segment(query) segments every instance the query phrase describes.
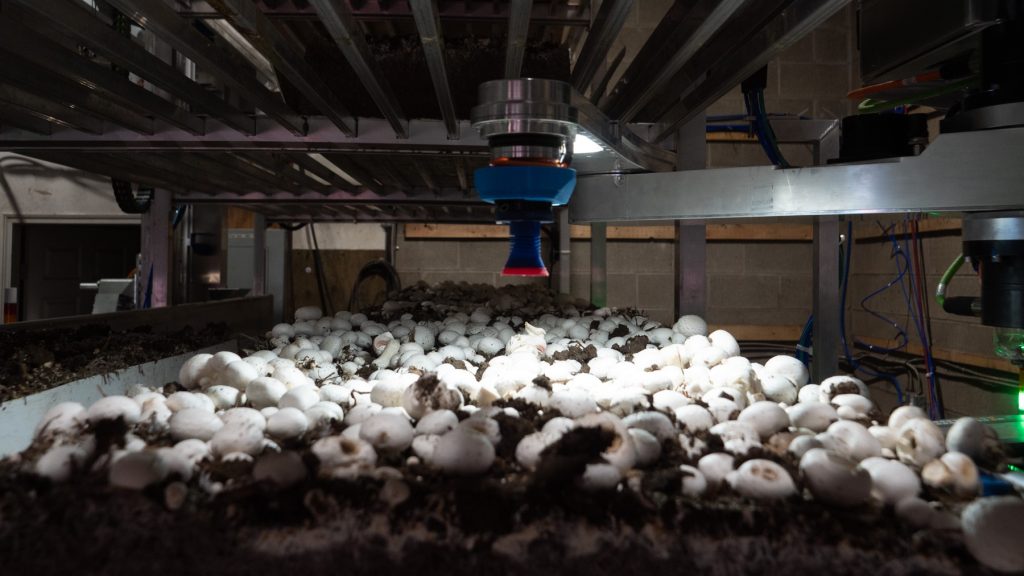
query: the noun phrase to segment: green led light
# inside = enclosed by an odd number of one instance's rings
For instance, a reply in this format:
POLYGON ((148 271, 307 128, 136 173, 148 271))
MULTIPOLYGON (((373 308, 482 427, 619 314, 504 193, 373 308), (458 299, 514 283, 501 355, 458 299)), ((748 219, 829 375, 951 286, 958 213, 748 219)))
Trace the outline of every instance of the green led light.
POLYGON ((1007 468, 1011 471, 1019 472, 1023 470, 1022 469, 1016 466, 1011 464, 1007 464, 1007 468))
POLYGON ((1018 395, 1018 410, 1022 412, 1024 412, 1024 390, 1019 390, 1018 395))

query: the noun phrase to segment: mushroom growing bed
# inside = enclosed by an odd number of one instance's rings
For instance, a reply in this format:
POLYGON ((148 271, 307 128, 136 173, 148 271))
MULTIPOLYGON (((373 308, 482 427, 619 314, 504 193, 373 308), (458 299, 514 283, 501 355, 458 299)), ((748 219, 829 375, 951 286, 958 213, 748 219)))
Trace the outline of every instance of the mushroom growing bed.
POLYGON ((945 435, 917 408, 903 407, 886 416, 878 412, 863 382, 842 374, 813 385, 800 361, 780 355, 762 365, 746 360, 735 338, 689 315, 666 327, 631 313, 586 309, 535 286, 493 287, 446 284, 432 288, 421 284, 406 289, 373 313, 324 316, 315 308, 298 309, 295 323, 274 326, 262 351, 196 355, 182 367, 177 385, 156 389, 142 387, 86 405, 58 405, 38 424, 32 447, 0 465, 0 554, 7 573, 273 574, 315 570, 358 574, 581 573, 706 573, 953 574, 1024 570, 1024 552, 1015 542, 1024 504, 1017 496, 979 498, 979 470, 1002 466, 1001 448, 983 424, 963 418, 945 435))

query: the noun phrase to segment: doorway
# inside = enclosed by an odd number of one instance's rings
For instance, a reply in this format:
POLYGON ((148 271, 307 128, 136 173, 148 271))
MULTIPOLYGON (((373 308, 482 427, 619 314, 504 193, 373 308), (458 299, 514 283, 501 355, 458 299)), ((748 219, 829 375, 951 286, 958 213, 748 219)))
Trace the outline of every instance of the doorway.
POLYGON ((13 225, 12 284, 18 287, 19 299, 19 320, 35 320, 91 313, 95 292, 80 289, 80 283, 93 283, 102 278, 128 278, 135 265, 136 257, 140 249, 140 227, 136 224, 17 224, 13 225))

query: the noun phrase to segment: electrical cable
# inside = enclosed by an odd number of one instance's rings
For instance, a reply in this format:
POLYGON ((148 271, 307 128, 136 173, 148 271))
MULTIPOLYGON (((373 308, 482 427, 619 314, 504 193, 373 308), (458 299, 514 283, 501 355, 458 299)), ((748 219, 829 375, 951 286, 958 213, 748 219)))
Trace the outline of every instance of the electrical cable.
POLYGON ((902 388, 895 376, 891 374, 877 371, 861 365, 851 353, 846 333, 846 306, 849 278, 849 272, 852 267, 853 228, 852 221, 847 221, 847 241, 845 263, 841 285, 839 325, 841 340, 845 358, 852 368, 852 372, 862 371, 872 376, 888 381, 896 391, 898 403, 902 406, 904 396, 902 388))
POLYGON ((902 105, 913 104, 941 96, 964 89, 976 86, 978 83, 978 77, 969 77, 935 89, 930 91, 913 95, 887 100, 867 98, 860 102, 858 106, 858 112, 862 113, 886 111, 902 105))
POLYGON ((949 285, 961 267, 965 260, 964 256, 961 252, 957 257, 950 265, 943 274, 936 288, 935 299, 941 308, 945 308, 946 295, 947 289, 949 285))
POLYGON ((319 294, 321 302, 322 310, 326 311, 326 316, 334 316, 333 306, 325 276, 319 247, 314 225, 311 221, 307 231, 311 240, 313 251, 314 264, 319 294))
POLYGON ((931 351, 931 341, 925 323, 923 302, 924 298, 923 280, 920 276, 920 265, 915 244, 917 243, 916 222, 904 218, 904 249, 911 254, 909 263, 911 268, 910 284, 913 297, 909 307, 913 315, 918 337, 923 349, 927 369, 926 376, 929 383, 929 415, 934 419, 941 418, 944 412, 938 390, 938 382, 931 351))

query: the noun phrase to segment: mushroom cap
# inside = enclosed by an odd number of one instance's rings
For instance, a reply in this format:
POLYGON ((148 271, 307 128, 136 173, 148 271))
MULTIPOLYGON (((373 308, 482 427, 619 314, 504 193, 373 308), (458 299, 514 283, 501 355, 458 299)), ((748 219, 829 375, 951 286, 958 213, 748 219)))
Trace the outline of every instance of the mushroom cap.
POLYGON ((297 408, 291 407, 286 407, 279 410, 267 419, 266 431, 269 436, 279 440, 291 440, 301 437, 307 430, 310 424, 309 420, 303 412, 297 408))
POLYGON ((224 422, 217 415, 202 408, 188 408, 172 414, 169 420, 169 430, 172 438, 178 441, 188 439, 196 439, 206 441, 210 440, 218 430, 224 426, 224 422))
POLYGON ((431 465, 446 473, 454 475, 477 475, 486 472, 494 462, 495 456, 494 446, 486 436, 469 428, 459 427, 440 437, 429 461, 431 465))
POLYGON ((697 468, 705 478, 709 486, 717 487, 734 468, 736 459, 732 454, 728 454, 724 452, 713 452, 713 453, 703 456, 697 461, 697 468))
POLYGON ((662 449, 660 441, 653 434, 642 428, 630 428, 629 433, 633 442, 636 453, 636 466, 641 468, 649 466, 657 462, 661 455, 662 449))
POLYGON ((907 421, 899 430, 896 451, 900 461, 919 468, 942 455, 945 451, 945 439, 941 430, 930 420, 917 418, 907 421))
POLYGON ((591 463, 586 465, 583 473, 579 479, 580 486, 586 491, 591 492, 609 490, 614 489, 622 479, 622 472, 618 467, 605 463, 591 463))
POLYGON ((800 461, 800 472, 808 488, 816 499, 825 503, 841 507, 851 507, 863 503, 870 497, 872 482, 870 474, 865 470, 858 467, 855 461, 822 448, 813 448, 805 452, 800 461))
POLYGON ((777 355, 765 362, 764 367, 767 372, 784 376, 794 383, 798 389, 807 384, 809 379, 809 372, 806 366, 801 361, 794 357, 789 355, 777 355))
POLYGON ((129 425, 135 424, 141 418, 141 407, 132 399, 126 396, 108 396, 93 403, 86 411, 86 417, 90 423, 95 424, 104 420, 110 420, 123 419, 124 422, 129 425))
POLYGON ((858 462, 867 458, 881 455, 881 446, 878 440, 862 425, 854 421, 844 420, 839 420, 830 425, 826 432, 818 436, 824 447, 835 452, 840 455, 858 462))
POLYGON ((1024 501, 1014 496, 978 498, 963 510, 961 518, 965 541, 968 549, 977 561, 989 568, 1002 572, 1013 573, 1024 571, 1024 548, 1020 544, 1019 532, 1020 520, 1024 515, 1024 501))
POLYGON ((742 496, 759 500, 771 500, 784 498, 797 494, 796 486, 788 472, 780 465, 772 461, 763 459, 751 459, 741 464, 739 468, 727 474, 726 479, 732 489, 742 496))
POLYGON ((908 406, 897 407, 890 415, 888 421, 888 426, 894 430, 899 431, 905 423, 913 419, 928 419, 927 414, 920 408, 916 406, 908 406))
POLYGON ((443 434, 453 429, 457 426, 459 421, 457 415, 451 410, 443 409, 429 412, 419 419, 415 428, 416 435, 429 434, 443 434))
POLYGON ((272 406, 277 406, 279 400, 288 390, 285 383, 273 377, 257 377, 247 384, 245 391, 247 401, 253 408, 260 409, 272 406))
POLYGON ((673 327, 674 331, 684 336, 689 337, 696 335, 707 335, 708 331, 707 323, 700 316, 694 315, 684 315, 677 320, 673 327))
POLYGON ((860 462, 859 466, 868 471, 872 479, 872 493, 875 498, 888 505, 894 505, 902 499, 917 495, 921 489, 921 484, 917 474, 910 468, 901 462, 880 457, 871 457, 860 462))
POLYGON ((715 425, 710 429, 710 433, 720 437, 727 452, 737 455, 744 455, 756 448, 761 448, 760 436, 755 428, 749 423, 737 421, 726 421, 715 425))
POLYGON ((805 403, 801 402, 786 409, 793 427, 800 428, 805 428, 815 432, 822 432, 826 430, 835 422, 839 420, 837 412, 830 404, 819 402, 805 403))
POLYGON ((686 465, 680 465, 679 469, 681 473, 681 488, 683 496, 694 497, 701 497, 707 489, 708 483, 702 471, 694 466, 686 465))
POLYGON ((742 411, 737 420, 751 424, 763 440, 767 439, 778 431, 788 428, 791 422, 786 411, 775 402, 766 400, 753 403, 742 411))
POLYGON ((391 413, 379 413, 368 418, 362 423, 359 435, 361 439, 371 444, 376 450, 384 452, 398 452, 407 448, 411 445, 414 435, 414 429, 406 417, 391 413))
POLYGON ((705 430, 709 430, 715 423, 714 418, 710 411, 702 406, 695 404, 689 404, 676 409, 674 413, 676 420, 679 424, 681 429, 690 433, 694 433, 705 430))
POLYGON ((278 407, 282 409, 287 408, 294 408, 302 412, 308 409, 321 400, 318 388, 312 385, 304 385, 292 388, 282 395, 278 401, 278 407))
POLYGON ((664 413, 653 411, 636 412, 628 416, 623 419, 623 424, 632 429, 636 428, 645 430, 657 438, 659 442, 673 439, 676 435, 676 430, 671 420, 664 413))
POLYGON ((221 427, 210 440, 210 446, 213 453, 221 457, 235 452, 251 455, 257 454, 262 450, 264 438, 262 429, 250 423, 235 423, 221 427))

